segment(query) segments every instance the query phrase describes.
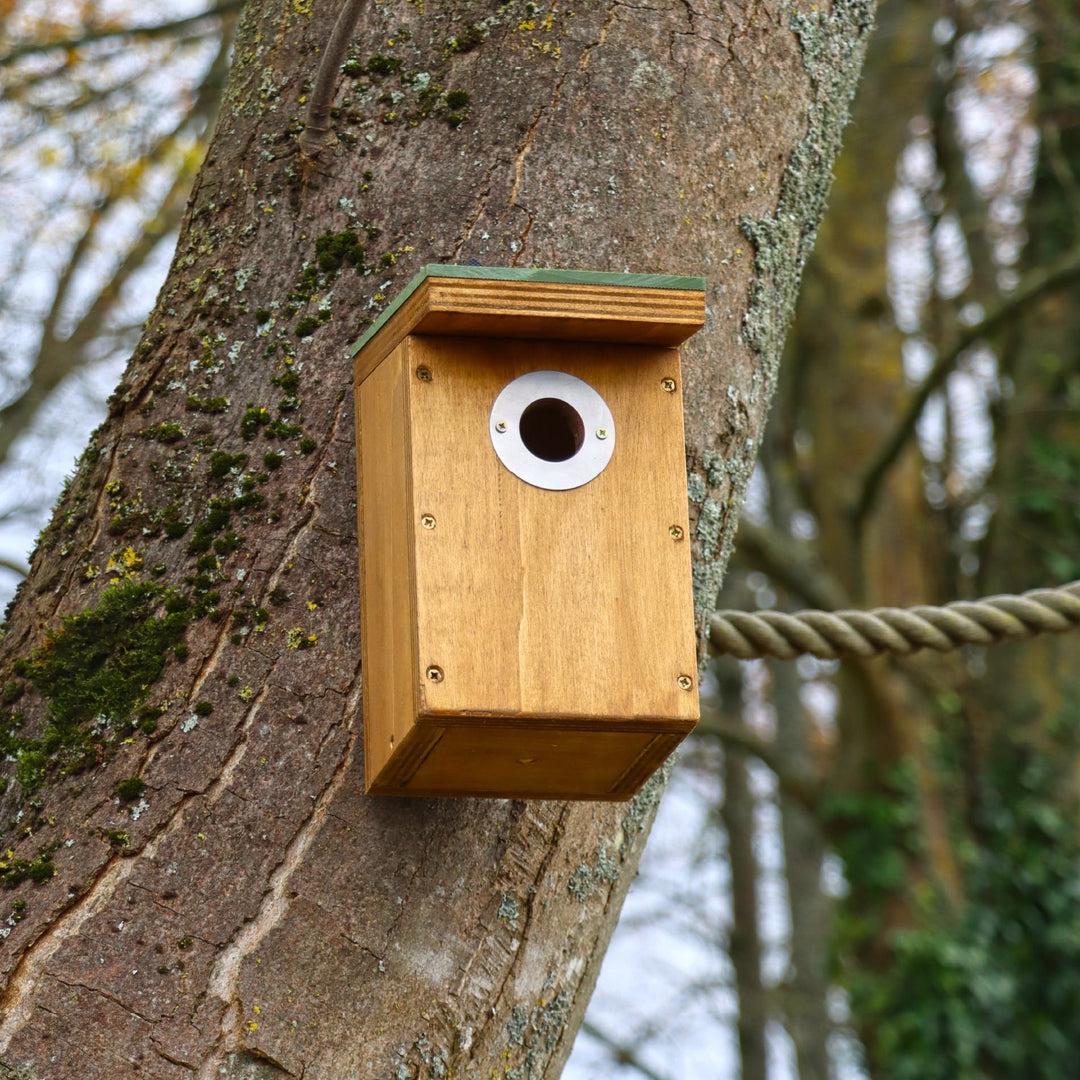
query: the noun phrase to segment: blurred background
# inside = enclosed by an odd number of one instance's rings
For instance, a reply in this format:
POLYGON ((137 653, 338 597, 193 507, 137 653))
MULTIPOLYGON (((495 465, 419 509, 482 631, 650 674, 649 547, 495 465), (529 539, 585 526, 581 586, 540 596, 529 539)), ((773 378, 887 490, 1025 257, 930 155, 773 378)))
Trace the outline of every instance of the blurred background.
MULTIPOLYGON (((682 753, 565 1076, 575 1080, 1062 1078, 1080 1075, 1080 640, 1060 639, 874 662, 714 662, 704 687, 703 722, 682 753)), ((1080 575, 1080 15, 1075 0, 885 0, 790 340, 781 383, 719 607, 835 607, 930 603, 1067 582, 1080 575)), ((220 98, 239 1, 177 0, 149 7, 130 0, 0 0, 0 604, 12 596, 66 474, 98 421, 168 267, 178 226, 220 98)))

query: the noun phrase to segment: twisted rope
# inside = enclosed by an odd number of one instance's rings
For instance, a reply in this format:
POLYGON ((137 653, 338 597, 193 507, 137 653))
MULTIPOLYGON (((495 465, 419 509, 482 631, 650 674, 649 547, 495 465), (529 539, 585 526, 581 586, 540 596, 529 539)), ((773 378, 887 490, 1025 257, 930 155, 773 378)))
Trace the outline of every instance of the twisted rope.
POLYGON ((966 644, 986 646, 1007 638, 1024 639, 1043 633, 1061 633, 1080 627, 1080 580, 1058 588, 1032 590, 1019 595, 1000 595, 969 602, 954 602, 940 607, 880 608, 867 611, 804 611, 800 613, 717 611, 710 621, 710 643, 714 651, 746 659, 769 656, 790 660, 804 653, 830 660, 850 655, 869 657, 889 652, 907 655, 925 647, 945 652, 966 644))

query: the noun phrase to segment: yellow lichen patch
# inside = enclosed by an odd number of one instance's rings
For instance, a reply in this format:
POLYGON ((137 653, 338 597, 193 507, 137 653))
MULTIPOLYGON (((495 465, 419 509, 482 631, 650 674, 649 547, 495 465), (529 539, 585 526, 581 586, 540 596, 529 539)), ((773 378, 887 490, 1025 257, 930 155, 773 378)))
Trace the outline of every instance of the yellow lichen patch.
POLYGON ((121 552, 110 555, 106 568, 106 572, 116 575, 118 580, 127 580, 134 577, 142 566, 143 560, 142 554, 130 546, 126 546, 121 552))

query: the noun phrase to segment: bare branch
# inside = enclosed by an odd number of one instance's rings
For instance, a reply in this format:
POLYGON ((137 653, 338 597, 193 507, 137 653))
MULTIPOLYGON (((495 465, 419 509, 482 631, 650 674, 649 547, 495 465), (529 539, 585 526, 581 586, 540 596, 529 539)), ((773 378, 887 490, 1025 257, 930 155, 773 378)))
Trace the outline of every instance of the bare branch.
POLYGON ((840 583, 818 564, 806 547, 774 526, 756 524, 742 515, 736 536, 735 558, 743 565, 764 573, 790 593, 819 608, 828 609, 841 608, 850 605, 850 599, 840 583))
POLYGON ((0 569, 4 569, 12 572, 21 578, 25 578, 29 572, 29 568, 23 564, 15 561, 4 556, 0 555, 0 569))
POLYGON ((332 101, 340 67, 345 59, 347 51, 361 8, 361 0, 345 0, 323 54, 315 85, 310 95, 304 129, 299 138, 299 149, 305 157, 314 158, 329 141, 332 133, 330 122, 332 101))
POLYGON ((897 460, 915 431, 917 423, 930 397, 941 387, 963 353, 982 338, 996 329, 1031 303, 1080 276, 1080 248, 1070 252, 1050 266, 1032 271, 1011 294, 977 323, 957 334, 952 343, 944 349, 928 375, 915 392, 899 421, 881 445, 878 455, 864 474, 859 497, 853 512, 856 529, 860 527, 873 505, 884 477, 897 460))
POLYGON ((816 811, 821 793, 821 784, 793 769, 774 744, 758 737, 745 727, 727 722, 713 709, 703 708, 701 717, 694 734, 711 736, 720 739, 726 746, 756 757, 776 775, 783 793, 812 811, 816 811))
POLYGON ((618 1042, 610 1036, 603 1032, 588 1020, 583 1020, 581 1030, 605 1047, 611 1054, 617 1064, 628 1066, 636 1071, 647 1080, 666 1080, 638 1058, 634 1049, 618 1042))
MULTIPOLYGON (((28 383, 20 395, 0 409, 0 466, 5 462, 14 442, 31 424, 38 410, 58 384, 84 362, 86 346, 101 334, 128 281, 141 269, 162 239, 177 228, 184 213, 193 178, 187 171, 181 171, 155 213, 107 283, 99 290, 95 299, 70 335, 62 340, 55 338, 55 327, 68 293, 70 282, 92 240, 97 222, 105 211, 100 207, 78 243, 58 282, 52 307, 45 321, 39 353, 28 383)), ((208 129, 213 123, 219 99, 218 91, 226 69, 231 33, 223 34, 218 55, 203 82, 190 112, 179 120, 171 132, 161 138, 149 158, 154 161, 182 129, 196 119, 206 119, 208 129)))
POLYGON ((71 50, 96 42, 119 37, 146 39, 169 36, 189 26, 239 10, 243 7, 244 0, 219 0, 218 4, 203 12, 182 18, 148 26, 131 26, 92 30, 73 38, 50 41, 30 42, 17 46, 0 58, 0 66, 7 66, 27 56, 58 50, 71 50))

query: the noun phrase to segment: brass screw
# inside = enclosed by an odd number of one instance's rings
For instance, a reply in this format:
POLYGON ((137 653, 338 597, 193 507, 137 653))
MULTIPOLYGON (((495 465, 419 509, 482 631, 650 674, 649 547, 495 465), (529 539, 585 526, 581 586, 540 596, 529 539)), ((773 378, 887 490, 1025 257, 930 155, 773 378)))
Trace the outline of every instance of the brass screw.
POLYGON ((670 378, 664 378, 661 382, 662 389, 669 393, 673 393, 676 388, 676 383, 674 379, 670 378))
POLYGON ((416 375, 419 380, 427 382, 432 380, 432 373, 430 369, 424 366, 421 366, 416 369, 416 375))
POLYGON ((597 429, 596 433, 596 437, 601 440, 607 439, 608 435, 608 430, 602 427, 597 429))
POLYGON ((682 539, 684 534, 682 528, 676 524, 669 527, 669 534, 673 539, 677 541, 682 539))
POLYGON ((426 676, 430 681, 438 683, 442 681, 444 677, 444 674, 441 668, 435 665, 429 665, 426 671, 426 676))
POLYGON ((688 691, 692 689, 693 685, 693 680, 688 675, 680 675, 677 679, 678 686, 683 690, 688 691))
POLYGON ((430 514, 423 514, 420 520, 422 527, 429 530, 435 529, 436 525, 436 520, 434 516, 430 514))
POLYGON ((495 426, 495 430, 500 433, 504 433, 507 429, 507 425, 506 421, 501 420, 496 422, 495 426))

